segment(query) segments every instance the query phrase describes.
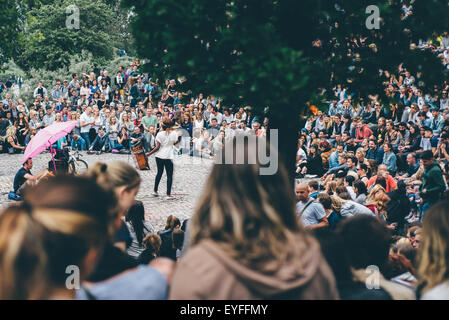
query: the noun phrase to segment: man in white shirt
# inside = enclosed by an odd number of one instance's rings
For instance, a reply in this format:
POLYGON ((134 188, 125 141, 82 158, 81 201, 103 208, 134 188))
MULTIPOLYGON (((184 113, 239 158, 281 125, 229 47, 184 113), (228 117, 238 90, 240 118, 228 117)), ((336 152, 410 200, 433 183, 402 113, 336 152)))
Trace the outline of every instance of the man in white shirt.
POLYGON ((39 94, 43 100, 44 96, 47 96, 47 90, 46 88, 42 86, 42 82, 40 80, 38 83, 38 86, 34 91, 33 97, 36 98, 39 94))
POLYGON ((80 120, 80 127, 81 127, 80 131, 81 135, 86 142, 86 145, 88 149, 90 148, 91 144, 91 142, 89 136, 89 132, 95 122, 95 120, 92 114, 92 109, 90 106, 86 108, 85 112, 81 115, 80 120))
POLYGON ((213 109, 212 113, 210 117, 210 123, 214 117, 220 125, 221 124, 223 119, 223 115, 220 113, 219 113, 217 108, 215 107, 213 107, 213 109))
POLYGON ((244 121, 243 120, 240 124, 239 134, 246 135, 248 135, 251 131, 251 129, 246 126, 246 122, 244 121))
POLYGON ((229 127, 225 129, 225 139, 233 139, 237 133, 238 132, 235 121, 231 121, 230 125, 229 127))

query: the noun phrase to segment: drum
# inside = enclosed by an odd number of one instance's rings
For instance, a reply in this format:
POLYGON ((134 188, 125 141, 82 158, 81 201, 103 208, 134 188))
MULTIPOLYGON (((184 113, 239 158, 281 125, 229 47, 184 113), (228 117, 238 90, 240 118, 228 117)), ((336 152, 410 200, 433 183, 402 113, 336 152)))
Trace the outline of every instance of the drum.
POLYGON ((137 142, 132 148, 132 152, 134 156, 137 163, 138 168, 141 170, 148 170, 150 169, 147 157, 144 150, 142 143, 142 141, 137 142))

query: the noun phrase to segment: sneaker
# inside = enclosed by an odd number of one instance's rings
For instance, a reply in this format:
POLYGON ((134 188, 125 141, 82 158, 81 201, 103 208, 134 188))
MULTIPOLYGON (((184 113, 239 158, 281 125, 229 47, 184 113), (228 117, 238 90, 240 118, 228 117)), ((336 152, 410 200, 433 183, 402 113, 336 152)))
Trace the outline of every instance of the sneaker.
POLYGON ((120 153, 120 151, 116 149, 112 149, 114 150, 110 151, 114 154, 116 154, 120 153))
POLYGON ((155 197, 159 197, 159 194, 157 192, 153 192, 152 195, 155 197))
POLYGON ((173 200, 176 199, 172 196, 168 196, 168 194, 165 198, 165 200, 170 201, 168 200, 173 200))

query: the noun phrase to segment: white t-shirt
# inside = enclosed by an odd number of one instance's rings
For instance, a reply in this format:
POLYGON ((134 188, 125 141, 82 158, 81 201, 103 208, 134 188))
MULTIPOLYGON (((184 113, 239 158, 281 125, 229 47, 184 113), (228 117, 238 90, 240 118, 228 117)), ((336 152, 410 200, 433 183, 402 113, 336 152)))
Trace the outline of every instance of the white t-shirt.
MULTIPOLYGON (((94 117, 92 115, 88 115, 85 113, 83 113, 80 118, 80 122, 85 123, 90 123, 94 121, 94 117)), ((89 132, 89 131, 92 127, 92 125, 87 125, 83 127, 81 127, 80 132, 83 133, 89 132)))
POLYGON ((166 132, 167 131, 162 131, 158 133, 156 137, 156 141, 160 143, 160 148, 158 152, 156 153, 156 157, 162 159, 169 159, 174 160, 173 146, 178 140, 178 134, 176 131, 172 131, 168 136, 166 132))

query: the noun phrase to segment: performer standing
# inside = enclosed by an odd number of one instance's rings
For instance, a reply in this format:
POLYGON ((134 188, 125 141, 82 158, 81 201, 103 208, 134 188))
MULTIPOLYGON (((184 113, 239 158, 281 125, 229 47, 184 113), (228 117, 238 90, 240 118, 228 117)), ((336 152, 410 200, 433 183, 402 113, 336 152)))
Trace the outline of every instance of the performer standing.
POLYGON ((156 153, 157 174, 156 176, 154 189, 153 196, 158 197, 158 187, 165 167, 167 178, 167 200, 172 199, 171 191, 173 179, 173 161, 174 157, 173 146, 179 143, 182 134, 180 131, 179 133, 175 131, 173 122, 167 117, 162 120, 162 131, 159 132, 156 137, 156 146, 151 152, 147 153, 148 158, 152 154, 156 153))

